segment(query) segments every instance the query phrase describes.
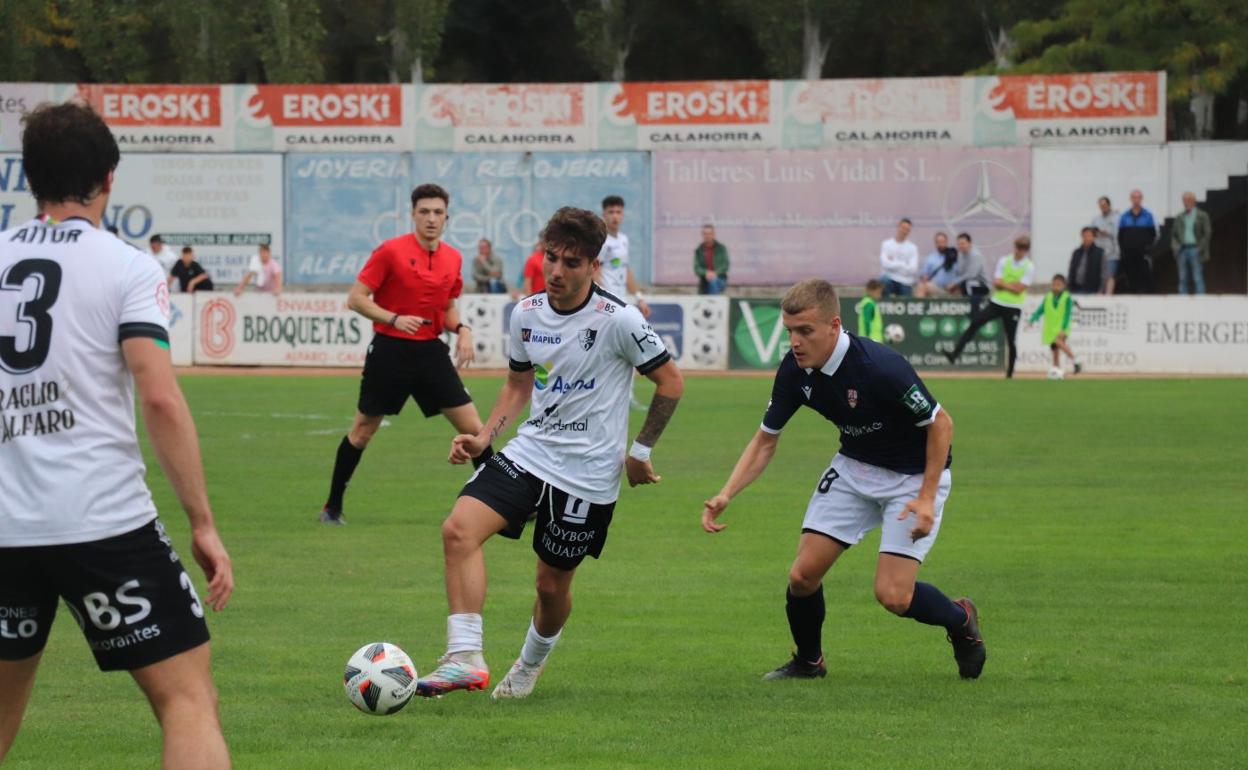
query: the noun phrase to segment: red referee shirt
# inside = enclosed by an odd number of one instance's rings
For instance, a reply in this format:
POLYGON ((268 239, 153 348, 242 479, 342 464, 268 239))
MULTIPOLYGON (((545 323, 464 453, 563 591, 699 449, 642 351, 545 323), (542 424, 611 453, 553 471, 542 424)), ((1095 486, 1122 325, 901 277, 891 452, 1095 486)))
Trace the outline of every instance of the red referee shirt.
POLYGON ((545 258, 544 250, 539 249, 532 253, 527 259, 524 272, 524 276, 530 280, 532 293, 537 293, 545 290, 545 284, 543 268, 543 262, 545 258))
POLYGON ((372 290, 374 302, 391 313, 420 316, 434 323, 422 325, 417 334, 407 334, 386 323, 373 323, 376 333, 404 339, 429 340, 437 338, 443 333, 447 304, 463 292, 462 255, 458 250, 442 241, 432 253, 421 245, 413 233, 385 241, 374 251, 357 277, 372 290))

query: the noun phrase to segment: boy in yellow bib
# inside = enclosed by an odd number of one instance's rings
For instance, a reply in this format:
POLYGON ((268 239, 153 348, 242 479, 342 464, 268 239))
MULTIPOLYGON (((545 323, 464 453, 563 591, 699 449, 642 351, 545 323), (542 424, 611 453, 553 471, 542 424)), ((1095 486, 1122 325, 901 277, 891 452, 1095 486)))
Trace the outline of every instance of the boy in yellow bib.
POLYGON ((1054 372, 1060 373, 1060 354, 1064 352, 1072 362, 1075 375, 1082 371, 1081 365, 1067 342, 1071 328, 1074 301, 1067 288, 1066 279, 1062 274, 1055 274, 1052 280, 1051 290, 1044 298, 1040 305, 1028 320, 1028 328, 1043 317, 1042 338, 1043 343, 1049 346, 1052 352, 1054 372))

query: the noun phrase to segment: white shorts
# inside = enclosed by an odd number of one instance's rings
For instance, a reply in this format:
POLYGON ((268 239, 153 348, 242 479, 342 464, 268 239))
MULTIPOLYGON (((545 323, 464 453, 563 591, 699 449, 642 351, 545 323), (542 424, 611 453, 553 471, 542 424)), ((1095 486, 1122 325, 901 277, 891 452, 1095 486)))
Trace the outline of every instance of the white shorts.
POLYGON ((802 528, 826 535, 851 546, 858 543, 872 529, 882 525, 880 552, 906 556, 922 562, 934 543, 941 524, 943 508, 951 489, 951 473, 947 468, 942 473, 935 501, 935 518, 931 533, 917 541, 911 541, 910 530, 917 521, 912 513, 904 519, 897 519, 905 504, 916 497, 922 485, 923 474, 908 475, 851 459, 838 453, 821 478, 809 503, 802 528))

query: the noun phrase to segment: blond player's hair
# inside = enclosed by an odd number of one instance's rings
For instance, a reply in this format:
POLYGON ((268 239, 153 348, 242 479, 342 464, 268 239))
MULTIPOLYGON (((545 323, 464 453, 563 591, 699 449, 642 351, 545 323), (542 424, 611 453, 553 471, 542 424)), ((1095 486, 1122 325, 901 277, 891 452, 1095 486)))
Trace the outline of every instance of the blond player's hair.
POLYGON ((780 305, 784 313, 794 315, 812 308, 818 309, 825 320, 829 321, 840 316, 840 305, 838 293, 832 284, 822 279, 808 279, 796 284, 787 291, 780 305))

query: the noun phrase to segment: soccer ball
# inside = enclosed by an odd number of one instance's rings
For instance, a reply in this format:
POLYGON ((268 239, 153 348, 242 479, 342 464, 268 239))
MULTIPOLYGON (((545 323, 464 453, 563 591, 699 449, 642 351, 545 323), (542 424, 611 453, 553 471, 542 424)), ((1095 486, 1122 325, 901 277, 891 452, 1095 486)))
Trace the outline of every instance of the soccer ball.
POLYGON ((887 325, 884 331, 884 336, 887 341, 893 344, 901 343, 905 338, 905 332, 902 326, 896 323, 887 325))
POLYGON ((721 299, 700 299, 693 302, 689 308, 689 316, 694 327, 706 331, 716 331, 726 323, 725 312, 727 303, 721 299))
POLYGON ((1064 379, 1064 373, 1062 369, 1055 367, 1049 370, 1047 376, 1049 380, 1060 380, 1064 379))
POLYGON ((397 646, 383 641, 363 646, 350 657, 345 668, 344 685, 349 700, 360 710, 369 715, 380 716, 390 715, 402 709, 411 700, 416 688, 417 672, 409 656, 397 646))

